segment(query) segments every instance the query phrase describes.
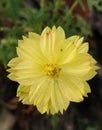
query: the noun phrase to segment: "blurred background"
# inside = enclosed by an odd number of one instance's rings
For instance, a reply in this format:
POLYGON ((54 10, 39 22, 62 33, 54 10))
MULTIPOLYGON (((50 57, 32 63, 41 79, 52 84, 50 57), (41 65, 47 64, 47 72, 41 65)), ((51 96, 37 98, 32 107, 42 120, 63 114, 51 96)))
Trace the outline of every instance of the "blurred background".
POLYGON ((102 63, 102 0, 43 0, 0 0, 0 130, 102 130, 102 71, 101 67, 102 63), (88 41, 90 47, 89 52, 97 61, 100 68, 97 75, 91 80, 89 82, 92 92, 83 102, 79 103, 71 103, 67 111, 65 111, 63 115, 59 113, 53 116, 45 114, 41 115, 34 106, 29 106, 21 104, 16 97, 16 92, 18 84, 15 82, 10 81, 7 77, 7 71, 6 73, 7 65, 8 61, 12 58, 16 56, 16 48, 18 40, 22 38, 22 35, 27 35, 28 31, 33 31, 40 34, 44 27, 47 26, 52 27, 53 25, 60 26, 64 28, 67 37, 73 35, 77 35, 84 36, 86 41, 88 41))

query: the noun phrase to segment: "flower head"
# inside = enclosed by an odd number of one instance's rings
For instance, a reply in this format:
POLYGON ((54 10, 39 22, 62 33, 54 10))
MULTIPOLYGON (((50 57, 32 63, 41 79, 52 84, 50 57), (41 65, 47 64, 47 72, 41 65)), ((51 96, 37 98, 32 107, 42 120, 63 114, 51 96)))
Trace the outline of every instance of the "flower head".
POLYGON ((62 114, 64 109, 65 110, 66 110, 70 102, 79 102, 83 100, 83 96, 87 96, 87 94, 91 92, 90 88, 87 82, 90 79, 96 75, 98 67, 96 66, 96 62, 88 52, 88 43, 83 43, 83 39, 78 36, 74 36, 67 38, 65 38, 65 34, 63 29, 60 27, 56 28, 54 25, 53 28, 46 27, 43 31, 41 35, 31 32, 30 31, 28 37, 23 37, 23 40, 19 40, 18 42, 17 53, 17 57, 12 59, 8 64, 9 68, 8 70, 10 74, 7 76, 12 80, 16 81, 20 84, 17 91, 17 95, 22 102, 22 103, 27 104, 31 104, 36 105, 38 110, 42 113, 46 113, 45 112, 49 113, 54 114, 60 111, 62 114))

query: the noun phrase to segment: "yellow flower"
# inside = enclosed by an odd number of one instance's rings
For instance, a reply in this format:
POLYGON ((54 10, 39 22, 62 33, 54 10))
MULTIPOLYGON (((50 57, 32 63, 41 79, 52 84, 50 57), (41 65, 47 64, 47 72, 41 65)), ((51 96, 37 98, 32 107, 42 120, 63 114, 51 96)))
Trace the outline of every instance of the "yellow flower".
POLYGON ((23 40, 19 40, 18 42, 17 53, 17 57, 12 59, 8 64, 9 68, 8 70, 10 74, 7 76, 12 80, 16 81, 20 84, 17 91, 17 95, 22 102, 22 103, 27 104, 31 104, 36 105, 37 109, 42 113, 46 113, 45 112, 49 113, 54 114, 60 111, 62 114, 64 109, 65 110, 66 110, 70 102, 79 102, 83 100, 83 96, 87 96, 87 94, 91 92, 90 88, 87 82, 90 79, 96 75, 98 67, 96 66, 96 62, 88 52, 88 43, 83 43, 83 39, 78 36, 73 36, 66 39, 65 36, 64 30, 60 27, 56 28, 54 25, 53 28, 46 27, 43 31, 41 35, 31 32, 30 31, 28 37, 23 37, 23 40))

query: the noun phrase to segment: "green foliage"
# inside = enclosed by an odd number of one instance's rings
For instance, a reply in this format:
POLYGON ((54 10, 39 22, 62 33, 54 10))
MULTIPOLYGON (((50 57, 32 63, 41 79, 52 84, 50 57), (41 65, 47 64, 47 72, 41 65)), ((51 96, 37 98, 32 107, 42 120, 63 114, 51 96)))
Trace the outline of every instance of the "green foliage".
POLYGON ((9 60, 13 57, 15 56, 15 51, 16 47, 17 39, 11 38, 5 38, 7 39, 3 39, 1 40, 0 51, 0 60, 3 61, 4 64, 6 64, 8 60, 9 58, 9 60))
POLYGON ((84 4, 82 0, 76 0, 80 5, 83 10, 85 10, 84 4))
POLYGON ((89 6, 92 10, 92 7, 95 7, 97 10, 102 12, 102 0, 87 0, 89 6))
MULTIPOLYGON (((41 33, 42 29, 46 26, 50 26, 51 27, 54 25, 58 26, 62 26, 64 29, 67 37, 73 35, 80 35, 85 37, 86 39, 88 35, 91 35, 91 33, 90 29, 85 20, 79 16, 77 16, 72 13, 74 9, 78 3, 80 4, 83 10, 84 10, 84 5, 82 1, 83 0, 76 0, 71 7, 68 7, 68 5, 66 5, 65 1, 61 0, 56 0, 52 2, 50 1, 41 0, 38 2, 36 1, 35 3, 33 0, 31 5, 29 2, 22 0, 1 0, 0 3, 0 12, 1 16, 0 23, 0 34, 1 38, 0 43, 0 61, 4 63, 6 65, 9 60, 16 55, 15 48, 17 45, 17 41, 23 37, 21 36, 27 34, 27 32, 32 31, 36 32, 37 33, 41 33)), ((92 1, 94 0, 89 0, 89 5, 92 6, 92 1)))
POLYGON ((51 117, 50 122, 51 120, 51 125, 53 130, 56 130, 56 128, 59 122, 59 116, 57 115, 55 115, 51 117))
POLYGON ((21 10, 24 0, 0 0, 2 7, 3 5, 2 10, 3 8, 2 12, 4 15, 2 16, 9 18, 15 19, 19 18, 20 8, 21 10))

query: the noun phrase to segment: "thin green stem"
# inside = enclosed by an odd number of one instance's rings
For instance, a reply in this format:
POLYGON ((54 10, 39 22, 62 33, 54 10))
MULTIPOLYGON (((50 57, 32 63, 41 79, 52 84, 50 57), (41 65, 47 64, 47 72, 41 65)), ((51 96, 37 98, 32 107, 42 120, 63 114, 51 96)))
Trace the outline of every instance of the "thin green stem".
POLYGON ((78 3, 78 1, 76 0, 70 8, 69 11, 70 9, 70 13, 72 13, 72 12, 77 5, 78 3))
POLYGON ((75 1, 69 9, 64 18, 64 21, 69 18, 69 17, 72 13, 76 6, 77 6, 78 2, 77 0, 75 0, 75 1))
POLYGON ((40 0, 40 6, 42 10, 44 7, 45 0, 40 0))

